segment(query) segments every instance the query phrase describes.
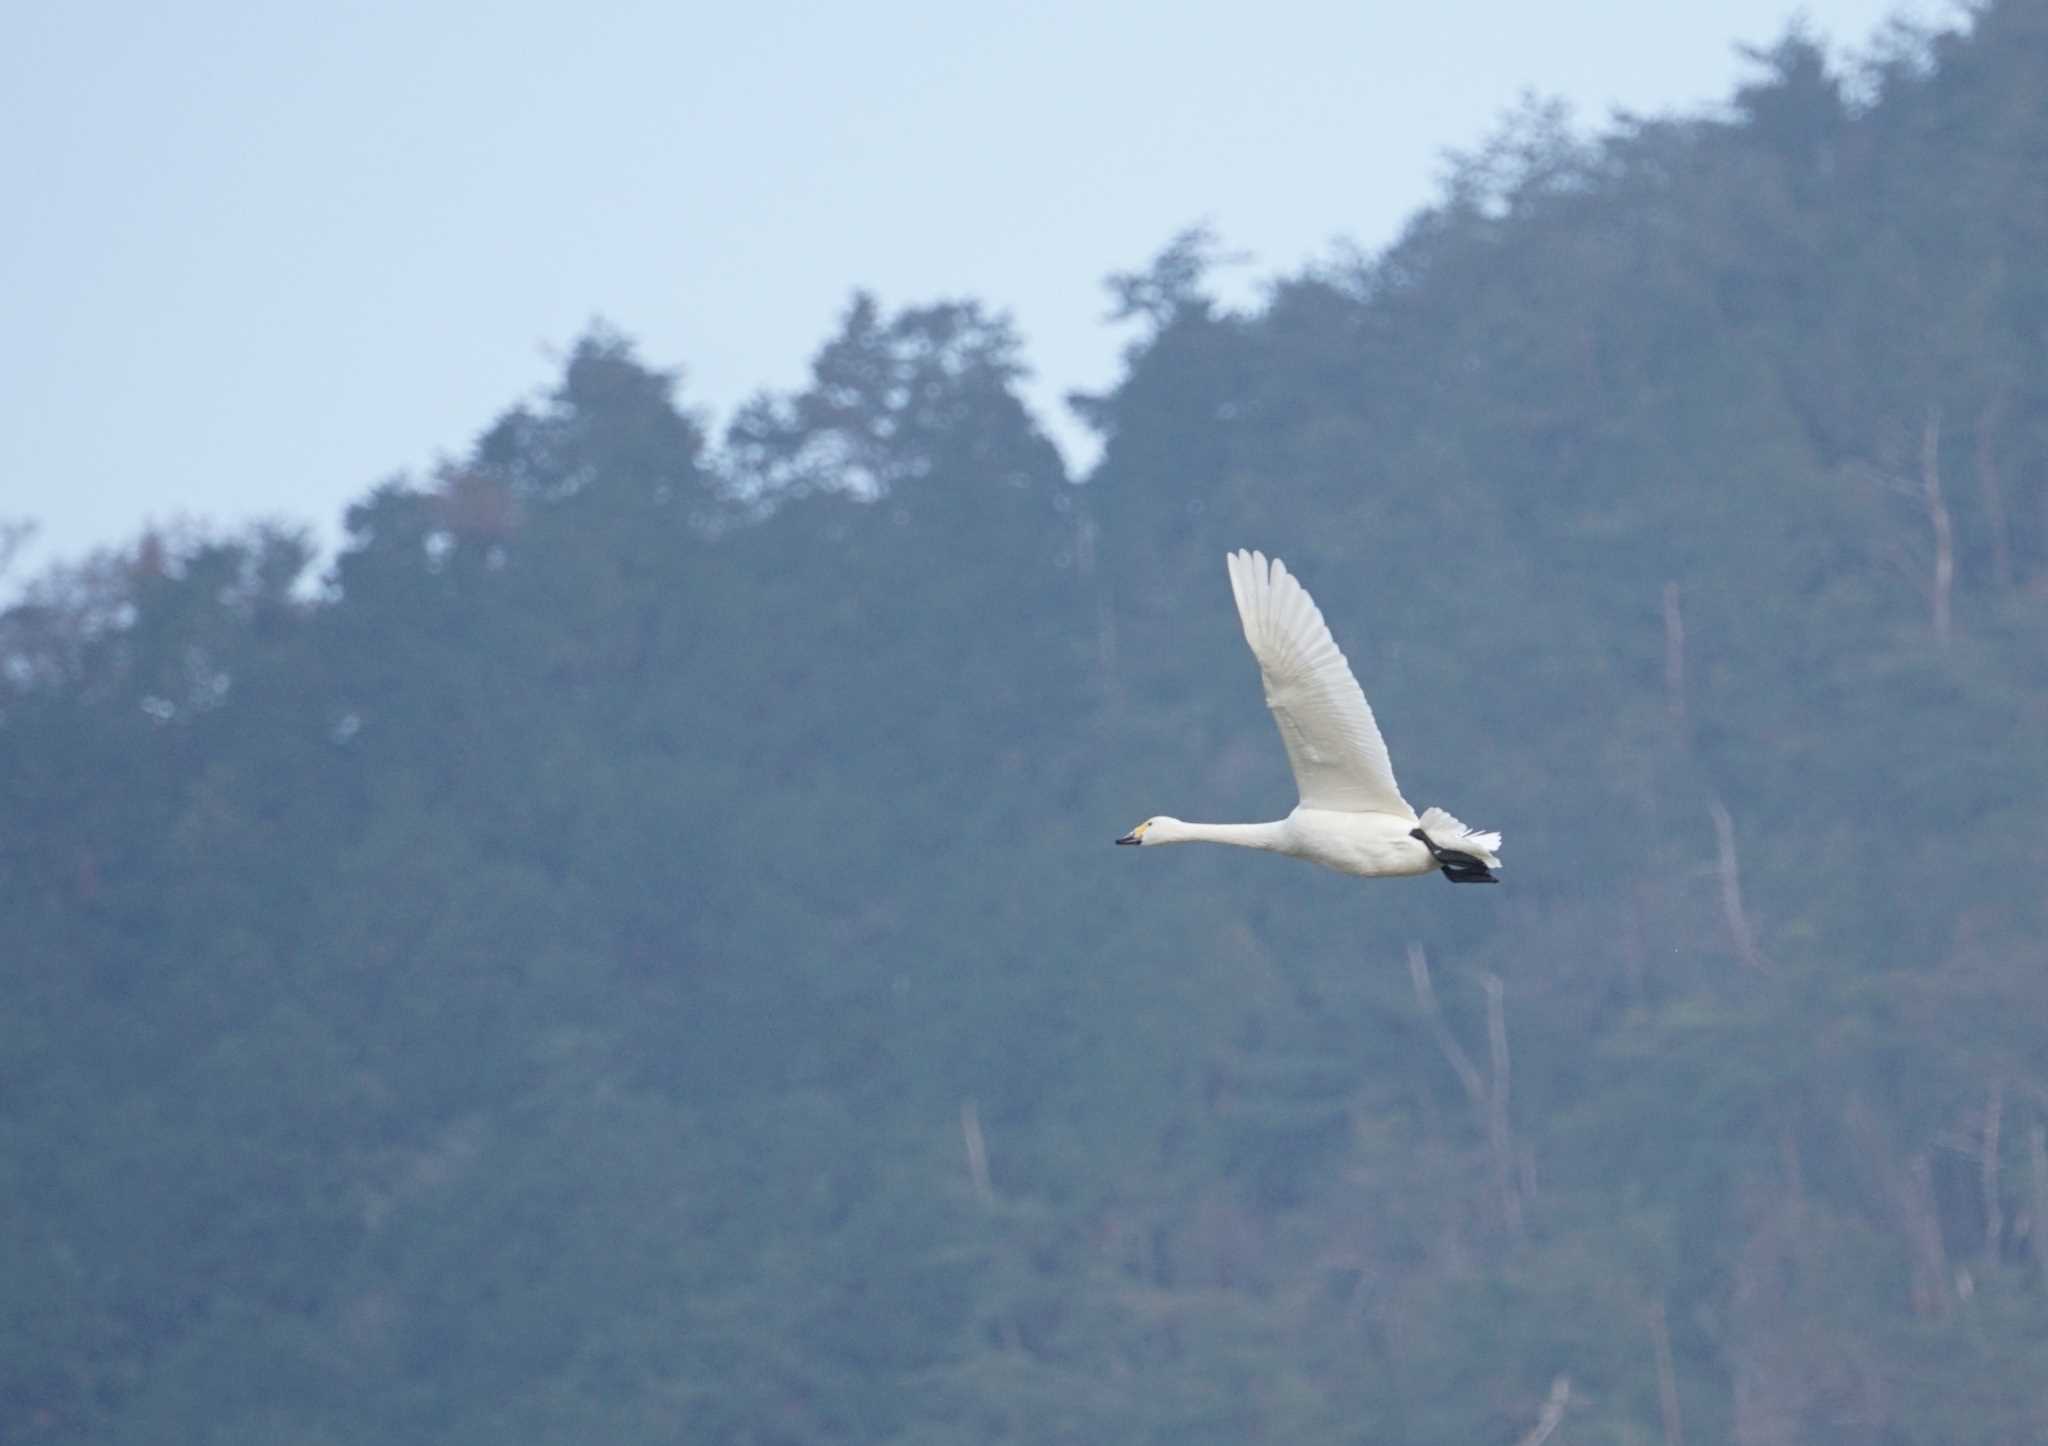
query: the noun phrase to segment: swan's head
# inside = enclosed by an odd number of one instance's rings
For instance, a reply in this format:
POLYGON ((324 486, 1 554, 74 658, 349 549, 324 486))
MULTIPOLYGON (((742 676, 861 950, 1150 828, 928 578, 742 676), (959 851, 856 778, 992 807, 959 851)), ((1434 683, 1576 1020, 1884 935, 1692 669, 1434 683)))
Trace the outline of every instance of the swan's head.
POLYGON ((1172 831, 1181 821, 1167 816, 1156 816, 1142 822, 1125 835, 1115 840, 1115 844, 1136 846, 1163 843, 1174 841, 1172 831))

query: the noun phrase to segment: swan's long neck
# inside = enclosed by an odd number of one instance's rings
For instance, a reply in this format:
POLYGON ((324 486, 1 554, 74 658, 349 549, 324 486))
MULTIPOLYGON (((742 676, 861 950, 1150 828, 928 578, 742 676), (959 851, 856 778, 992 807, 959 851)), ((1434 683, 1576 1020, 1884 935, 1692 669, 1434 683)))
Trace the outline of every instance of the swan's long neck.
POLYGON ((1213 842, 1271 851, 1287 851, 1289 838, 1286 821, 1251 823, 1196 823, 1162 819, 1154 828, 1147 842, 1168 843, 1193 842, 1213 842))

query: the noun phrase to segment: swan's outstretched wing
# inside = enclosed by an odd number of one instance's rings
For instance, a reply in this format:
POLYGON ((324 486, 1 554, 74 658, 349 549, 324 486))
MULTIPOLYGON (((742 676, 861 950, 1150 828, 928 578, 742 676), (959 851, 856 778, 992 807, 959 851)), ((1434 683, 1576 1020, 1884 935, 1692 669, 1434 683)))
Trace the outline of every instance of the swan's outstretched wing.
POLYGON ((1238 551, 1226 560, 1244 634, 1260 667, 1266 700, 1278 726, 1305 807, 1383 813, 1413 820, 1415 814, 1400 793, 1380 731, 1362 691, 1311 597, 1277 558, 1269 561, 1261 553, 1238 551))

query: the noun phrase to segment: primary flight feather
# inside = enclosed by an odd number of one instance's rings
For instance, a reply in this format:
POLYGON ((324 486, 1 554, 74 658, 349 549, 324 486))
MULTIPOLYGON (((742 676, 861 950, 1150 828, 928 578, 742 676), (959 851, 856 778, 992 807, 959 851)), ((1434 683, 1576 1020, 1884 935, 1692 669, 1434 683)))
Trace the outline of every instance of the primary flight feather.
POLYGON ((1497 882, 1499 834, 1471 830, 1441 808, 1431 807, 1418 816, 1399 791, 1385 744, 1366 698, 1312 598, 1278 559, 1240 550, 1226 558, 1233 596, 1299 791, 1300 804, 1284 819, 1265 824, 1197 824, 1162 815, 1149 819, 1115 842, 1132 846, 1209 840, 1276 851, 1364 877, 1411 876, 1440 870, 1454 882, 1497 882))

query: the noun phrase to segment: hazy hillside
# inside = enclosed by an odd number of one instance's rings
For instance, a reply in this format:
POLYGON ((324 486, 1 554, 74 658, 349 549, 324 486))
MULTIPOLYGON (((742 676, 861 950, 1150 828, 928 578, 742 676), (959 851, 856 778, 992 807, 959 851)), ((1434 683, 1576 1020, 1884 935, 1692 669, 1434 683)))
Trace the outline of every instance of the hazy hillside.
POLYGON ((1199 233, 1110 286, 1134 340, 1118 386, 1077 404, 1105 441, 1100 467, 1073 479, 1015 389, 1025 358, 1004 320, 972 301, 888 311, 858 297, 798 395, 764 397, 712 438, 686 387, 608 332, 582 340, 545 405, 514 408, 441 474, 367 494, 324 584, 293 537, 157 538, 43 579, 0 625, 0 1441, 401 1443, 1521 1442, 1561 1409, 1552 1442, 2017 1446, 2048 1427, 2048 10, 2003 0, 1852 74, 1788 38, 1721 111, 1575 134, 1539 107, 1511 119, 1385 254, 1286 278, 1248 315, 1212 303, 1199 233), (1408 795, 1506 833, 1501 888, 1362 882, 1239 851, 1111 849, 1141 817, 1272 818, 1294 800, 1221 565, 1239 544, 1281 554, 1314 591, 1374 702, 1408 795))

